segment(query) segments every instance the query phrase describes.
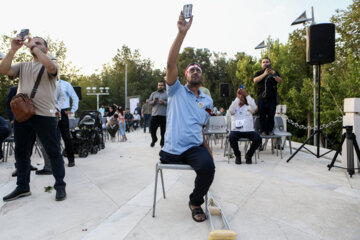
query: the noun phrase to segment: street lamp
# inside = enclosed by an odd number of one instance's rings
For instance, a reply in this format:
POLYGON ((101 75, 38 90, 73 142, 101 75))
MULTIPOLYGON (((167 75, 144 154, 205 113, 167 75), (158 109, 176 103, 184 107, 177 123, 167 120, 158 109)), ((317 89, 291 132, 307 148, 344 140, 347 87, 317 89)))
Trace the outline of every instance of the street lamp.
MULTIPOLYGON (((291 26, 308 22, 311 22, 311 26, 315 24, 314 11, 312 6, 311 8, 311 18, 307 18, 306 13, 306 11, 305 11, 296 19, 292 22, 291 26)), ((317 65, 313 65, 313 82, 314 86, 313 91, 313 109, 314 121, 314 128, 315 128, 320 126, 317 126, 316 115, 316 87, 315 89, 316 83, 317 69, 317 65)), ((314 136, 314 146, 317 141, 317 139, 318 135, 316 133, 314 136)))
POLYGON ((127 107, 127 63, 125 63, 125 110, 127 107))
POLYGON ((271 59, 270 56, 270 46, 271 48, 270 41, 270 36, 268 37, 268 41, 267 45, 265 45, 265 41, 263 41, 254 48, 257 49, 268 48, 268 58, 271 59))
POLYGON ((110 94, 109 91, 110 88, 108 87, 99 87, 99 92, 95 91, 98 89, 95 87, 88 87, 86 88, 87 92, 87 95, 96 95, 97 97, 97 110, 99 110, 99 96, 102 95, 108 95, 110 94), (104 88, 106 91, 107 92, 103 92, 104 88))

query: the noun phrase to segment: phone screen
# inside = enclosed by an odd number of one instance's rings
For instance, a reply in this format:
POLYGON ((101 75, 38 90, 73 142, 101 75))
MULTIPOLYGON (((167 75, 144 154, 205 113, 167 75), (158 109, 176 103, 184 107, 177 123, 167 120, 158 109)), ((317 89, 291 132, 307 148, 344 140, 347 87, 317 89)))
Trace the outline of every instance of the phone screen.
POLYGON ((185 19, 190 18, 192 15, 192 4, 186 4, 185 6, 184 4, 183 11, 183 12, 185 19))

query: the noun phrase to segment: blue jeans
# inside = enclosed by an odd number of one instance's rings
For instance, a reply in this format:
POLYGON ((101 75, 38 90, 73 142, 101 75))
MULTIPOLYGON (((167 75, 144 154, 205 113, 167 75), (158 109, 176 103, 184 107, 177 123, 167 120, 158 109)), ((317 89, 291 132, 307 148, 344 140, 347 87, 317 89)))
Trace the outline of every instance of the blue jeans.
POLYGON ((51 166, 55 181, 54 189, 64 189, 66 185, 64 181, 65 173, 64 163, 57 137, 57 123, 55 117, 49 117, 34 115, 32 118, 25 122, 20 123, 15 121, 14 125, 15 147, 15 155, 17 170, 17 184, 20 189, 25 190, 30 190, 30 158, 32 150, 32 142, 36 134, 42 143, 45 150, 51 161, 51 166))
POLYGON ((238 145, 238 140, 241 138, 247 138, 252 141, 250 148, 246 154, 250 157, 252 157, 257 148, 259 147, 262 141, 262 140, 258 132, 252 131, 248 132, 232 131, 231 130, 229 137, 229 141, 232 148, 235 156, 241 156, 238 145))
POLYGON ((144 123, 144 134, 146 131, 146 126, 148 126, 149 130, 150 133, 150 128, 151 114, 144 114, 144 119, 143 117, 144 123))
POLYGON ((119 123, 120 135, 123 136, 125 135, 126 123, 126 122, 122 123, 119 123))
POLYGON ((180 155, 176 155, 165 152, 161 150, 159 154, 160 156, 160 160, 162 163, 173 164, 188 164, 195 170, 196 174, 195 183, 195 187, 190 195, 190 203, 195 206, 199 206, 204 203, 204 197, 207 193, 213 181, 215 172, 215 167, 214 162, 211 156, 205 147, 201 145, 197 147, 193 147, 189 149, 180 155))

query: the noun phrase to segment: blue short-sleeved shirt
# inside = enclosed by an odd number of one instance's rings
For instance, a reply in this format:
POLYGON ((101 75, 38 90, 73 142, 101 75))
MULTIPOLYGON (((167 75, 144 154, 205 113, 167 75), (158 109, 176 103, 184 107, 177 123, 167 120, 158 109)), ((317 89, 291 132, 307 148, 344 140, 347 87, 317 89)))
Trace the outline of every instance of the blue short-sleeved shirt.
POLYGON ((212 109, 213 105, 212 99, 199 90, 199 98, 186 86, 181 85, 179 79, 171 86, 167 85, 168 102, 167 113, 165 139, 165 143, 162 150, 172 154, 179 155, 192 147, 202 145, 203 141, 202 129, 206 122, 210 116, 206 109, 212 109))

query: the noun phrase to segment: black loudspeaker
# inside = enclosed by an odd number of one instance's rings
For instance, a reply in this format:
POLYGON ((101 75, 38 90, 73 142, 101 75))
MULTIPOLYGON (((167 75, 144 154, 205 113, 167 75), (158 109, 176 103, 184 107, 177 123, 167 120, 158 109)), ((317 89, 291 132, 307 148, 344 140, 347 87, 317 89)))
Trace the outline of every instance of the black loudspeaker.
POLYGON ((73 87, 80 101, 81 99, 82 101, 81 87, 77 86, 76 86, 74 87, 73 87))
POLYGON ((306 58, 307 64, 315 65, 334 62, 335 58, 335 25, 330 23, 326 23, 324 24, 318 24, 312 25, 307 28, 306 58))
POLYGON ((229 97, 229 83, 220 83, 220 93, 221 97, 229 97))

